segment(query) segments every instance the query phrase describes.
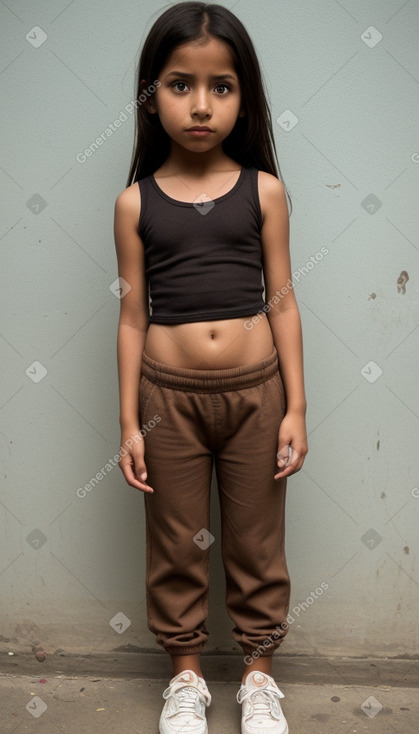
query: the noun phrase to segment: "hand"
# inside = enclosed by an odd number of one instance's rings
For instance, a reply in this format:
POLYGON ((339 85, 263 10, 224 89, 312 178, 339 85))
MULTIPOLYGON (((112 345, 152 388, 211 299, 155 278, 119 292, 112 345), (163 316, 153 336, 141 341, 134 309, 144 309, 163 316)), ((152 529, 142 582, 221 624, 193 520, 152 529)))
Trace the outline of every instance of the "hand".
POLYGON ((298 413, 287 412, 280 425, 278 436, 278 444, 277 463, 280 468, 279 472, 273 476, 275 480, 280 479, 291 475, 299 471, 302 467, 305 457, 308 452, 308 446, 306 430, 305 415, 298 413))
POLYGON ((146 483, 147 471, 144 459, 144 450, 145 448, 144 439, 140 432, 139 426, 135 426, 130 429, 122 429, 121 434, 120 467, 128 484, 145 492, 152 493, 155 491, 146 483))

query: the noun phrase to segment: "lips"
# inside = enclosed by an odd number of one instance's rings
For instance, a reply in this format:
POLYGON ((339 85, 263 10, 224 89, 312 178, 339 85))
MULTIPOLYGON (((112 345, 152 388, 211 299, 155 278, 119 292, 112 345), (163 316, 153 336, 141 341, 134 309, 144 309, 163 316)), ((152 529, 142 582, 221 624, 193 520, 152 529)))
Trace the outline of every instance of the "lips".
POLYGON ((190 128, 189 127, 188 131, 194 131, 203 132, 207 131, 208 132, 212 132, 212 131, 209 127, 203 126, 195 126, 190 128))

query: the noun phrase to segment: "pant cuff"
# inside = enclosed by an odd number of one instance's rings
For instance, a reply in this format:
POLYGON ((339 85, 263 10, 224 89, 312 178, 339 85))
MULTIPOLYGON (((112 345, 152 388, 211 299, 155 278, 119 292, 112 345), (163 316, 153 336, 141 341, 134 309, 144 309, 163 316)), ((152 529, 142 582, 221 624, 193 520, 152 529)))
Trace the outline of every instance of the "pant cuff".
POLYGON ((283 644, 284 638, 278 638, 273 644, 268 647, 263 646, 262 644, 258 646, 249 646, 240 642, 244 654, 246 657, 249 656, 255 659, 262 657, 272 657, 277 649, 283 644))
POLYGON ((183 647, 175 646, 165 646, 166 652, 171 655, 187 655, 200 654, 204 646, 203 643, 199 645, 191 646, 181 646, 183 647))

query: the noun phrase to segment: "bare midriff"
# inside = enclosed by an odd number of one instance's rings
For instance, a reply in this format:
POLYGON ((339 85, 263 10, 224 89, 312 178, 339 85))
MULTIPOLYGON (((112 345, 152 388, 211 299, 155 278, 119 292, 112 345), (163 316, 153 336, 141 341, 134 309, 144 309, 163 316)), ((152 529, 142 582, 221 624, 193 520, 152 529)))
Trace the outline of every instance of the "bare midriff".
POLYGON ((254 315, 230 319, 169 325, 163 324, 150 324, 147 332, 144 350, 151 359, 182 368, 197 369, 227 369, 246 365, 263 360, 272 354, 274 346, 273 336, 266 314, 261 312, 254 315))

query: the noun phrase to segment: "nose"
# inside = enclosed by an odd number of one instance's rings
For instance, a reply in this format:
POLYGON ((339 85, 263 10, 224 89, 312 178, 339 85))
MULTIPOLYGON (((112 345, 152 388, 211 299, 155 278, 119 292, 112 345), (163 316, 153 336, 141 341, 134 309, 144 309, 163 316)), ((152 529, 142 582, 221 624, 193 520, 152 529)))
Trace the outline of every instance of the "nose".
POLYGON ((212 113, 211 103, 208 90, 204 87, 200 87, 195 90, 192 100, 191 113, 192 116, 197 116, 201 118, 206 118, 211 117, 212 113))

